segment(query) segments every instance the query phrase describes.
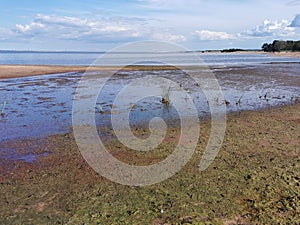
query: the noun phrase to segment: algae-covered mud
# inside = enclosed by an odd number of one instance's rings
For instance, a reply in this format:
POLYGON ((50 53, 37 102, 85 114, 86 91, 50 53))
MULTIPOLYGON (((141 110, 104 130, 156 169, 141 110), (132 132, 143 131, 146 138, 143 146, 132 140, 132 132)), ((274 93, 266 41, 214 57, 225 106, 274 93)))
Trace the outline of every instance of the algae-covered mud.
MULTIPOLYGON (((78 150, 72 134, 56 135, 44 138, 9 141, 1 144, 1 148, 14 149, 20 151, 29 147, 40 156, 34 163, 18 160, 13 161, 1 159, 0 224, 276 224, 297 224, 300 219, 300 147, 300 104, 291 106, 281 107, 275 109, 252 112, 241 112, 229 116, 224 143, 218 156, 211 166, 205 172, 200 172, 197 167, 207 141, 210 128, 209 121, 201 123, 201 134, 197 148, 192 160, 177 174, 171 178, 161 183, 145 187, 130 187, 113 183, 97 175, 85 162, 78 150)), ((167 153, 179 134, 179 129, 173 128, 169 130, 169 138, 160 147, 157 151, 145 154, 138 153, 124 154, 127 150, 116 140, 108 140, 104 143, 114 156, 134 164, 146 164, 160 158, 167 153)))
MULTIPOLYGON (((200 122, 201 133, 193 157, 181 171, 172 177, 160 183, 144 187, 123 186, 112 182, 100 176, 89 166, 81 155, 72 132, 72 101, 82 73, 75 72, 0 80, 0 92, 1 106, 3 113, 0 118, 0 224, 275 224, 297 224, 300 219, 300 104, 300 82, 299 77, 300 63, 278 63, 241 66, 215 66, 210 68, 214 73, 224 93, 226 107, 229 113, 224 141, 217 157, 207 170, 200 172, 198 166, 208 141, 211 128, 208 102, 196 83, 189 79, 183 71, 172 67, 138 67, 119 71, 110 78, 96 102, 93 112, 99 135, 107 150, 117 159, 131 165, 150 165, 159 162, 171 154, 181 135, 178 112, 172 106, 182 89, 188 93, 196 104, 200 122), (144 152, 130 150, 114 137, 110 121, 111 115, 119 115, 130 109, 129 120, 132 132, 141 139, 149 137, 149 121, 154 117, 162 117, 169 126, 164 140, 154 151, 144 152), (161 95, 126 104, 115 104, 114 99, 123 86, 135 79, 157 75, 176 81, 180 86, 173 88, 163 83, 152 88, 161 90, 161 95)), ((147 83, 139 85, 131 95, 133 99, 148 87, 147 83)), ((86 73, 91 82, 97 82, 96 76, 101 76, 101 70, 86 73)), ((198 68, 199 73, 205 72, 209 68, 198 68)), ((221 101, 216 97, 215 102, 221 101)))

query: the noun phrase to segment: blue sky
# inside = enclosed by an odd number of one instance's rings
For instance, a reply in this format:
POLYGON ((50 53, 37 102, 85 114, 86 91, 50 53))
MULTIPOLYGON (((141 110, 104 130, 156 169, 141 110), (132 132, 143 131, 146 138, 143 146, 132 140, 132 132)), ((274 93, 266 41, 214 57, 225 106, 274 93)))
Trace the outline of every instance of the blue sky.
POLYGON ((111 49, 125 43, 137 41, 154 40, 174 42, 192 50, 218 49, 229 48, 259 48, 265 42, 270 42, 275 39, 287 39, 296 40, 300 39, 300 0, 165 0, 84 0, 50 0, 46 1, 30 0, 2 0, 0 4, 0 49, 13 50, 65 50, 88 51, 102 51, 111 49))

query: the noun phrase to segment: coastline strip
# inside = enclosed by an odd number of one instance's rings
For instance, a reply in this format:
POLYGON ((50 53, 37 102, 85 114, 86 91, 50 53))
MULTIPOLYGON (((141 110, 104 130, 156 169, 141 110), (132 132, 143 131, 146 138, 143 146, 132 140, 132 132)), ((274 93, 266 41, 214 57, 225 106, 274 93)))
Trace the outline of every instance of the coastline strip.
MULTIPOLYGON (((117 67, 109 66, 66 66, 44 65, 0 65, 0 79, 4 79, 24 77, 51 74, 73 72, 97 71, 102 71, 113 70, 117 67)), ((135 65, 133 66, 127 66, 121 69, 124 70, 176 70, 177 68, 173 66, 141 66, 135 65)))

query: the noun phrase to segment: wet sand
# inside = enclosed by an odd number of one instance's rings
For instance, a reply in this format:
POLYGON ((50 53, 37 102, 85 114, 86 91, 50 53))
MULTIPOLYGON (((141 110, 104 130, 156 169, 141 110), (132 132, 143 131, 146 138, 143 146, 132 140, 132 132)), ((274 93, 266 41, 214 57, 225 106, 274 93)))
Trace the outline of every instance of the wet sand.
MULTIPOLYGON (((88 67, 90 66, 61 66, 39 65, 0 65, 0 79, 11 78, 23 77, 43 75, 46 74, 54 74, 72 72, 77 72, 94 71, 113 70, 117 69, 115 67, 105 66, 98 67, 96 66, 88 67)), ((126 66, 128 67, 121 69, 124 70, 141 70, 139 69, 148 70, 174 69, 174 67, 168 66, 167 66, 126 66)))
POLYGON ((0 79, 9 78, 24 77, 29 76, 33 76, 45 74, 65 73, 66 72, 84 72, 87 68, 88 67, 76 66, 49 66, 29 65, 0 65, 0 79))

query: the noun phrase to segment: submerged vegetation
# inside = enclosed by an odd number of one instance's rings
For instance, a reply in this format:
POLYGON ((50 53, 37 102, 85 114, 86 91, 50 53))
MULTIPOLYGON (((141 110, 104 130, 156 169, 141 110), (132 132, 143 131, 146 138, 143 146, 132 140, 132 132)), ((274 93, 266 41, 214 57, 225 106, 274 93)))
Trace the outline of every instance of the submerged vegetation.
POLYGON ((168 88, 164 87, 163 90, 162 98, 161 101, 163 104, 169 104, 170 102, 171 87, 169 86, 168 88))
POLYGON ((1 116, 5 116, 5 107, 7 103, 8 102, 4 101, 1 112, 1 116))

